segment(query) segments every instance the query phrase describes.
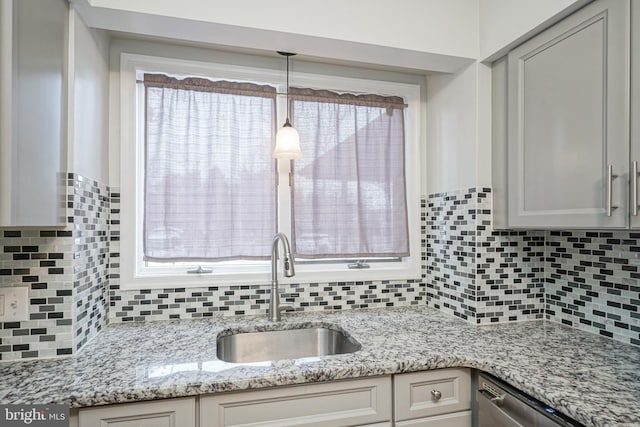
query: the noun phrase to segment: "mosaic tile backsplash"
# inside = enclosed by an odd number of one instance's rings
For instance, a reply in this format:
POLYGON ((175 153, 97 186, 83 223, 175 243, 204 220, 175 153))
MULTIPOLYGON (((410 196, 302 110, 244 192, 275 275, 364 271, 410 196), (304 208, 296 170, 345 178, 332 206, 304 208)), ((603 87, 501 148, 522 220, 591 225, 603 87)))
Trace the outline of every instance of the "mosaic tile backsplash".
POLYGON ((472 188, 468 190, 429 195, 427 201, 427 303, 453 315, 478 324, 543 318, 640 346, 640 231, 591 232, 587 231, 491 231, 491 191, 487 188, 472 188))
POLYGON ((28 286, 30 301, 30 321, 0 323, 0 360, 8 360, 37 357, 53 357, 72 353, 74 340, 72 331, 73 315, 73 286, 72 281, 73 249, 73 238, 68 230, 5 230, 0 232, 0 286, 28 286))
POLYGON ((66 175, 66 194, 63 198, 67 214, 67 226, 63 229, 0 229, 0 286, 29 286, 29 321, 13 322, 0 322, 0 360, 67 356, 77 351, 106 324, 106 301, 105 297, 108 268, 108 242, 107 237, 109 196, 107 187, 77 174, 71 173, 66 175))
POLYGON ((433 194, 428 197, 427 238, 427 275, 426 280, 429 305, 476 324, 539 319, 544 318, 544 232, 500 232, 491 230, 491 190, 487 188, 473 188, 468 190, 433 194))
POLYGON ((68 208, 73 208, 73 216, 68 217, 68 222, 72 225, 74 242, 73 251, 73 260, 74 332, 74 344, 75 350, 80 350, 84 344, 98 333, 107 322, 107 289, 109 266, 109 217, 110 195, 107 187, 78 175, 74 175, 73 184, 73 193, 68 195, 68 208))
POLYGON ((640 256, 640 232, 622 232, 551 231, 546 234, 546 313, 548 319, 622 341, 640 345, 640 256))

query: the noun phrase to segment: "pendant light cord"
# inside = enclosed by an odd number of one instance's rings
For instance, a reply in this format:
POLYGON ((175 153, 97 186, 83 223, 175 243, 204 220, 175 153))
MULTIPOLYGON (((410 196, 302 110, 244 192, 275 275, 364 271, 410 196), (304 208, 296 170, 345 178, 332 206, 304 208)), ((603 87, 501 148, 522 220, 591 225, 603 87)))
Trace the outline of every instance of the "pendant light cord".
POLYGON ((281 51, 276 52, 281 55, 286 57, 286 105, 287 103, 286 110, 286 120, 284 126, 287 127, 292 127, 289 121, 290 108, 289 95, 290 83, 289 78, 290 78, 289 74, 290 72, 289 57, 297 54, 288 52, 281 51))
POLYGON ((286 69, 287 67, 286 74, 286 95, 287 111, 287 115, 286 119, 288 122, 289 118, 289 56, 286 56, 286 69))

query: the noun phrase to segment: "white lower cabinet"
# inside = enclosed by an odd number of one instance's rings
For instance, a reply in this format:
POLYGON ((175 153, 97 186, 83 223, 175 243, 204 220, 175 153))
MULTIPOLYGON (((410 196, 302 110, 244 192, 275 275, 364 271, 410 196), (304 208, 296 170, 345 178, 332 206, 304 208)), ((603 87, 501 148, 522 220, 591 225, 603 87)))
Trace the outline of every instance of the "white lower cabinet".
POLYGON ((196 407, 194 398, 177 398, 173 399, 138 403, 111 405, 81 409, 78 413, 78 427, 195 427, 196 407))
POLYGON ((471 427, 471 402, 470 369, 451 368, 437 370, 377 377, 256 390, 205 395, 195 398, 179 398, 137 403, 110 405, 80 409, 72 412, 72 427, 195 427, 199 417, 199 427, 290 427, 294 426, 315 427, 392 427, 471 427))
POLYGON ((471 394, 470 373, 469 369, 457 369, 453 368, 404 374, 394 376, 394 409, 396 426, 453 427, 471 427, 471 394))
POLYGON ((316 427, 371 426, 389 426, 392 417, 391 398, 391 376, 306 385, 254 391, 222 394, 202 397, 200 401, 200 427, 229 427, 234 426, 271 427, 294 426, 316 427))

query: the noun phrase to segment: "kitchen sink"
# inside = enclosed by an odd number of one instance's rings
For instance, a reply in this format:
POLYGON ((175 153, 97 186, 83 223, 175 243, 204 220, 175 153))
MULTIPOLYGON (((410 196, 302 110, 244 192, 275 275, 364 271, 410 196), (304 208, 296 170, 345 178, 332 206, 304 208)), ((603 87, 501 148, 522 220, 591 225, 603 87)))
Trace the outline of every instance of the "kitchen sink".
POLYGON ((296 359, 310 357, 325 356, 352 353, 360 349, 361 345, 347 334, 337 329, 323 326, 290 329, 253 332, 244 332, 229 334, 222 333, 217 336, 217 357, 221 360, 231 363, 247 363, 287 359, 296 359))

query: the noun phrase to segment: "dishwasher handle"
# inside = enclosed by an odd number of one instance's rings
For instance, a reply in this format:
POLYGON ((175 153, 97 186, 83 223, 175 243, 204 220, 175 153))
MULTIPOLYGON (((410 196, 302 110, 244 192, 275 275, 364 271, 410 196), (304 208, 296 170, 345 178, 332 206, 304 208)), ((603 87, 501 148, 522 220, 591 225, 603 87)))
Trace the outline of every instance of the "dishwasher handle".
POLYGON ((504 402, 507 393, 496 396, 493 396, 492 394, 485 390, 481 390, 481 393, 486 394, 490 401, 493 403, 497 406, 501 407, 504 402))
POLYGON ((506 394, 502 394, 498 396, 492 394, 485 390, 478 390, 477 393, 478 408, 479 412, 478 419, 478 427, 493 427, 497 426, 506 427, 524 427, 524 425, 519 422, 501 408, 504 402, 506 394))

